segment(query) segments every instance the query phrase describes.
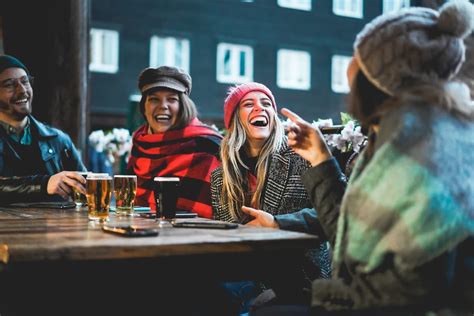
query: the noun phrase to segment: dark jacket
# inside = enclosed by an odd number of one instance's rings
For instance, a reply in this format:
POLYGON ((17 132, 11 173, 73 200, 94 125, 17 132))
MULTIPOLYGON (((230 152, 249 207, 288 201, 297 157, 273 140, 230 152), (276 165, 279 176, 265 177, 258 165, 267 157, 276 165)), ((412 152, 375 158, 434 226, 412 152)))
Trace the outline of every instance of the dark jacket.
POLYGON ((69 136, 63 132, 59 130, 46 125, 29 116, 31 129, 36 131, 36 137, 32 140, 38 143, 40 154, 47 174, 34 174, 20 177, 10 176, 8 170, 14 166, 8 164, 4 158, 8 154, 19 159, 10 163, 17 166, 23 163, 6 139, 7 135, 3 130, 0 130, 0 204, 6 204, 16 202, 47 200, 51 198, 47 193, 47 184, 51 175, 64 171, 84 171, 86 170, 76 149, 69 136))
MULTIPOLYGON (((331 310, 336 315, 425 315, 427 310, 439 311, 445 309, 460 315, 474 310, 474 238, 471 236, 451 251, 440 256, 434 260, 414 270, 401 272, 394 269, 390 262, 370 274, 357 273, 349 267, 342 267, 342 279, 322 280, 316 280, 313 284, 313 299, 312 303, 317 315, 325 315, 324 310, 331 310), (371 309, 367 310, 367 306, 387 306, 371 309), (357 305, 366 306, 357 313, 357 305)), ((304 231, 324 235, 334 247, 340 203, 346 186, 345 179, 335 160, 332 159, 307 171, 303 179, 314 205, 318 210, 317 215, 313 208, 294 213, 275 217, 281 229, 304 231)))

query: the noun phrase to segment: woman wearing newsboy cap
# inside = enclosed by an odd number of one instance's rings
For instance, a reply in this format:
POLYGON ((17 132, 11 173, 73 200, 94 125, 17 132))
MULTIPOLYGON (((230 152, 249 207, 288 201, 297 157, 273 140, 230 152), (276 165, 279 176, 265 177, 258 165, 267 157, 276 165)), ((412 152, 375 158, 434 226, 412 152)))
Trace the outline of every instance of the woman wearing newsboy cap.
POLYGON ((220 165, 218 158, 219 146, 222 136, 213 129, 198 120, 196 106, 189 96, 192 88, 192 78, 179 68, 163 66, 158 68, 147 68, 140 73, 138 80, 138 87, 142 95, 139 105, 141 113, 147 121, 134 132, 132 153, 128 167, 131 172, 137 175, 138 185, 136 200, 136 205, 149 206, 156 210, 156 204, 153 192, 155 176, 180 177, 180 188, 177 203, 177 209, 192 211, 203 217, 212 218, 212 211, 210 193, 210 172, 220 165))

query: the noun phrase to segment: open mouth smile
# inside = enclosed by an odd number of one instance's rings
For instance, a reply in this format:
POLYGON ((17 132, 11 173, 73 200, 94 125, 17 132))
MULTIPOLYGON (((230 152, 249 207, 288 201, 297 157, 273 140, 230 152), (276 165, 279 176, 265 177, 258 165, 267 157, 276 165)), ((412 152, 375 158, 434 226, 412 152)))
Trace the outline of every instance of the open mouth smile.
POLYGON ((259 127, 264 127, 268 126, 268 119, 266 116, 260 115, 258 116, 256 116, 250 119, 249 123, 254 126, 259 127))
POLYGON ((155 115, 154 118, 157 122, 166 122, 170 121, 172 117, 170 116, 172 115, 164 114, 157 114, 159 115, 155 115))
POLYGON ((18 105, 23 105, 27 103, 29 99, 30 98, 25 97, 14 101, 12 101, 13 104, 18 105))

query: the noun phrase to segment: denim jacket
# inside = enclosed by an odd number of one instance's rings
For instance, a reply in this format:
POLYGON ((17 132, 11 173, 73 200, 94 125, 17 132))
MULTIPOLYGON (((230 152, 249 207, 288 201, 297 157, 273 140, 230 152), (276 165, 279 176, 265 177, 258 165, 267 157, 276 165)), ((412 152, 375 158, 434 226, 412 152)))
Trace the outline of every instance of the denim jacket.
MULTIPOLYGON (((0 199, 2 204, 28 200, 47 200, 48 196, 46 192, 46 187, 50 176, 63 171, 86 171, 85 167, 82 162, 78 152, 68 135, 59 130, 46 125, 29 116, 32 127, 36 129, 38 135, 37 140, 42 160, 47 174, 37 174, 19 177, 11 176, 5 176, 5 171, 12 166, 8 166, 4 158, 6 153, 13 150, 5 139, 6 135, 3 132, 0 136, 0 199)), ((18 156, 18 161, 13 163, 22 164, 18 156)), ((17 156, 13 151, 13 156, 17 156)))

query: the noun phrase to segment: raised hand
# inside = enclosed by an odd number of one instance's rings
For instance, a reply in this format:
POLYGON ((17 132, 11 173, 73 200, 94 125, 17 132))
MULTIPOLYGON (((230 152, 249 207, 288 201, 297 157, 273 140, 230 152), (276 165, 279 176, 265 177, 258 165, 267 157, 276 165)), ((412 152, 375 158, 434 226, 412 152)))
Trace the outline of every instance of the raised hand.
POLYGON ((60 195, 63 199, 67 200, 71 195, 72 187, 76 188, 80 193, 86 194, 86 191, 84 187, 86 181, 83 176, 73 171, 64 171, 51 176, 47 185, 47 193, 52 195, 56 194, 60 195))
POLYGON ((311 125, 289 109, 283 108, 280 112, 293 123, 288 128, 288 145, 298 154, 306 160, 314 167, 324 161, 328 160, 332 155, 319 129, 311 125))
POLYGON ((275 228, 279 228, 278 224, 277 223, 274 219, 273 215, 270 214, 261 210, 258 210, 250 207, 242 206, 242 211, 247 214, 253 217, 254 217, 254 219, 246 224, 246 225, 253 226, 268 227, 275 228))

